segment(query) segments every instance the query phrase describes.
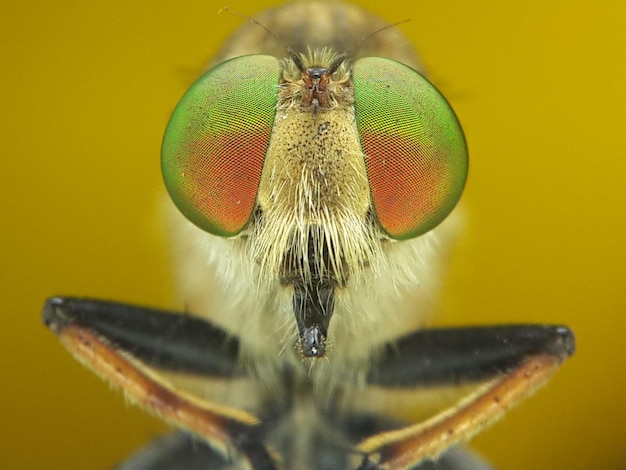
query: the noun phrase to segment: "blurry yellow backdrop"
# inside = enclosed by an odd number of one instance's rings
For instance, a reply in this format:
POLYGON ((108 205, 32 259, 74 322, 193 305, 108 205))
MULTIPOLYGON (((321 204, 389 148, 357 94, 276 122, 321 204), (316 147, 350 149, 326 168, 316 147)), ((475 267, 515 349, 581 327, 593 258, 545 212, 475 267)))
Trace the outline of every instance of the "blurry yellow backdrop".
MULTIPOLYGON (((412 19, 400 27, 419 48, 437 84, 451 100, 465 128, 471 152, 470 180, 463 200, 469 214, 467 229, 456 247, 442 305, 442 324, 522 322, 566 323, 574 328, 578 342, 577 353, 544 389, 472 443, 502 469, 620 469, 626 467, 626 375, 622 341, 626 327, 625 273, 626 131, 626 2, 617 1, 523 2, 367 0, 358 3, 392 21, 412 19)), ((1 243, 0 270, 2 309, 0 329, 0 467, 27 469, 105 469, 164 429, 163 424, 124 404, 123 399, 72 359, 39 322, 43 299, 54 294, 86 295, 165 307, 174 306, 166 248, 153 214, 162 185, 158 168, 161 133, 175 103, 225 36, 243 20, 217 11, 223 4, 250 14, 275 2, 211 1, 61 1, 3 2, 0 6, 0 139, 1 243)))

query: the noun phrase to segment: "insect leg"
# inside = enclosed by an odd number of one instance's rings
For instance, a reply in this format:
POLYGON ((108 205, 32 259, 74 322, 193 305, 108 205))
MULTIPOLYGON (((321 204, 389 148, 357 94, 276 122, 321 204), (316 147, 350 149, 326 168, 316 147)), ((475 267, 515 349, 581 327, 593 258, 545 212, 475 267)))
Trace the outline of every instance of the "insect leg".
MULTIPOLYGON (((363 440, 356 448, 365 454, 374 457, 379 467, 388 470, 409 468, 423 461, 434 460, 447 448, 469 438, 504 415, 506 411, 539 388, 574 351, 574 337, 568 327, 517 325, 508 326, 425 330, 405 337, 387 346, 381 358, 370 372, 369 383, 393 389, 447 384, 482 383, 475 392, 425 422, 372 436, 363 440)), ((366 468, 374 462, 368 461, 361 466, 366 468)))
POLYGON ((255 416, 244 411, 207 402, 175 389, 169 382, 159 375, 159 369, 193 372, 210 376, 228 377, 235 374, 238 346, 236 339, 229 338, 222 330, 198 318, 110 302, 72 298, 51 298, 46 302, 43 313, 43 322, 56 334, 67 349, 81 362, 115 386, 123 390, 127 397, 156 415, 205 439, 210 446, 228 458, 236 454, 252 470, 271 470, 279 468, 270 453, 260 442, 250 437, 259 423, 255 416))

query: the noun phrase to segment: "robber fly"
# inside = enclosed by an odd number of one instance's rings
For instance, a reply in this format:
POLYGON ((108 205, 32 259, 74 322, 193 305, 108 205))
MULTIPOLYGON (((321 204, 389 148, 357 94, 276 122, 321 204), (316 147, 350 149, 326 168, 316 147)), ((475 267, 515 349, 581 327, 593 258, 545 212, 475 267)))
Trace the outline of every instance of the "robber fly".
POLYGON ((326 469, 481 469, 489 466, 454 445, 470 438, 547 380, 574 348, 573 334, 565 327, 525 325, 446 329, 420 329, 436 294, 442 246, 456 224, 449 216, 462 193, 468 170, 467 146, 459 122, 447 101, 426 78, 418 57, 399 31, 353 5, 304 1, 268 11, 243 27, 228 41, 210 69, 188 90, 173 113, 163 139, 162 167, 166 188, 178 211, 170 210, 178 253, 181 290, 187 311, 181 314, 88 299, 52 298, 45 304, 44 321, 78 359, 124 391, 129 398, 182 430, 156 442, 119 467, 125 469, 171 468, 326 469), (420 406, 418 391, 438 391, 446 387, 465 390, 457 403, 416 424, 402 421, 402 403, 420 406))

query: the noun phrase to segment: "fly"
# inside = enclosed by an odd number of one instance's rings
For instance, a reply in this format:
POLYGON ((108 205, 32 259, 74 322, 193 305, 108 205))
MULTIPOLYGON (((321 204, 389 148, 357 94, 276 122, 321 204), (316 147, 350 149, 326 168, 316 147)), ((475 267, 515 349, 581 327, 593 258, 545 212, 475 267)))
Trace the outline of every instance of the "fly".
POLYGON ((88 299, 54 298, 45 303, 44 321, 78 359, 124 391, 132 400, 183 430, 148 447, 119 468, 170 468, 335 469, 483 469, 488 465, 455 446, 484 428, 545 382, 574 350, 574 335, 564 326, 525 325, 418 330, 437 291, 440 240, 456 225, 446 221, 462 194, 468 171, 467 147, 459 121, 443 95, 425 78, 418 58, 398 31, 355 6, 312 1, 288 4, 265 13, 233 35, 214 64, 185 94, 171 116, 163 141, 161 165, 167 190, 177 210, 170 210, 175 242, 183 252, 179 266, 181 292, 190 315, 88 299), (417 398, 420 391, 475 386, 454 404, 423 422, 411 423, 392 417, 390 403, 400 403, 400 396, 417 398), (282 50, 277 37, 293 49, 282 50))

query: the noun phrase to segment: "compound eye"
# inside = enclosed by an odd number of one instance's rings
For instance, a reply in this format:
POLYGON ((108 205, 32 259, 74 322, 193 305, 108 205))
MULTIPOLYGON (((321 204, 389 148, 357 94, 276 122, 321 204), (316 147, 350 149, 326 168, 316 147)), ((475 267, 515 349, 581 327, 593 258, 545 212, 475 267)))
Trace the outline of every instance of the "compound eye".
POLYGON ((374 209, 381 227, 393 239, 408 239, 423 234, 438 225, 452 210, 461 196, 468 172, 468 155, 463 133, 455 114, 446 100, 427 80, 414 70, 398 62, 383 58, 363 58, 355 62, 353 77, 356 121, 364 154, 374 209))
POLYGON ((187 91, 172 114, 163 139, 161 164, 166 187, 176 206, 189 220, 207 232, 224 237, 236 235, 247 225, 254 209, 262 168, 274 121, 280 72, 279 61, 272 56, 252 55, 233 59, 220 64, 206 73, 187 91))

